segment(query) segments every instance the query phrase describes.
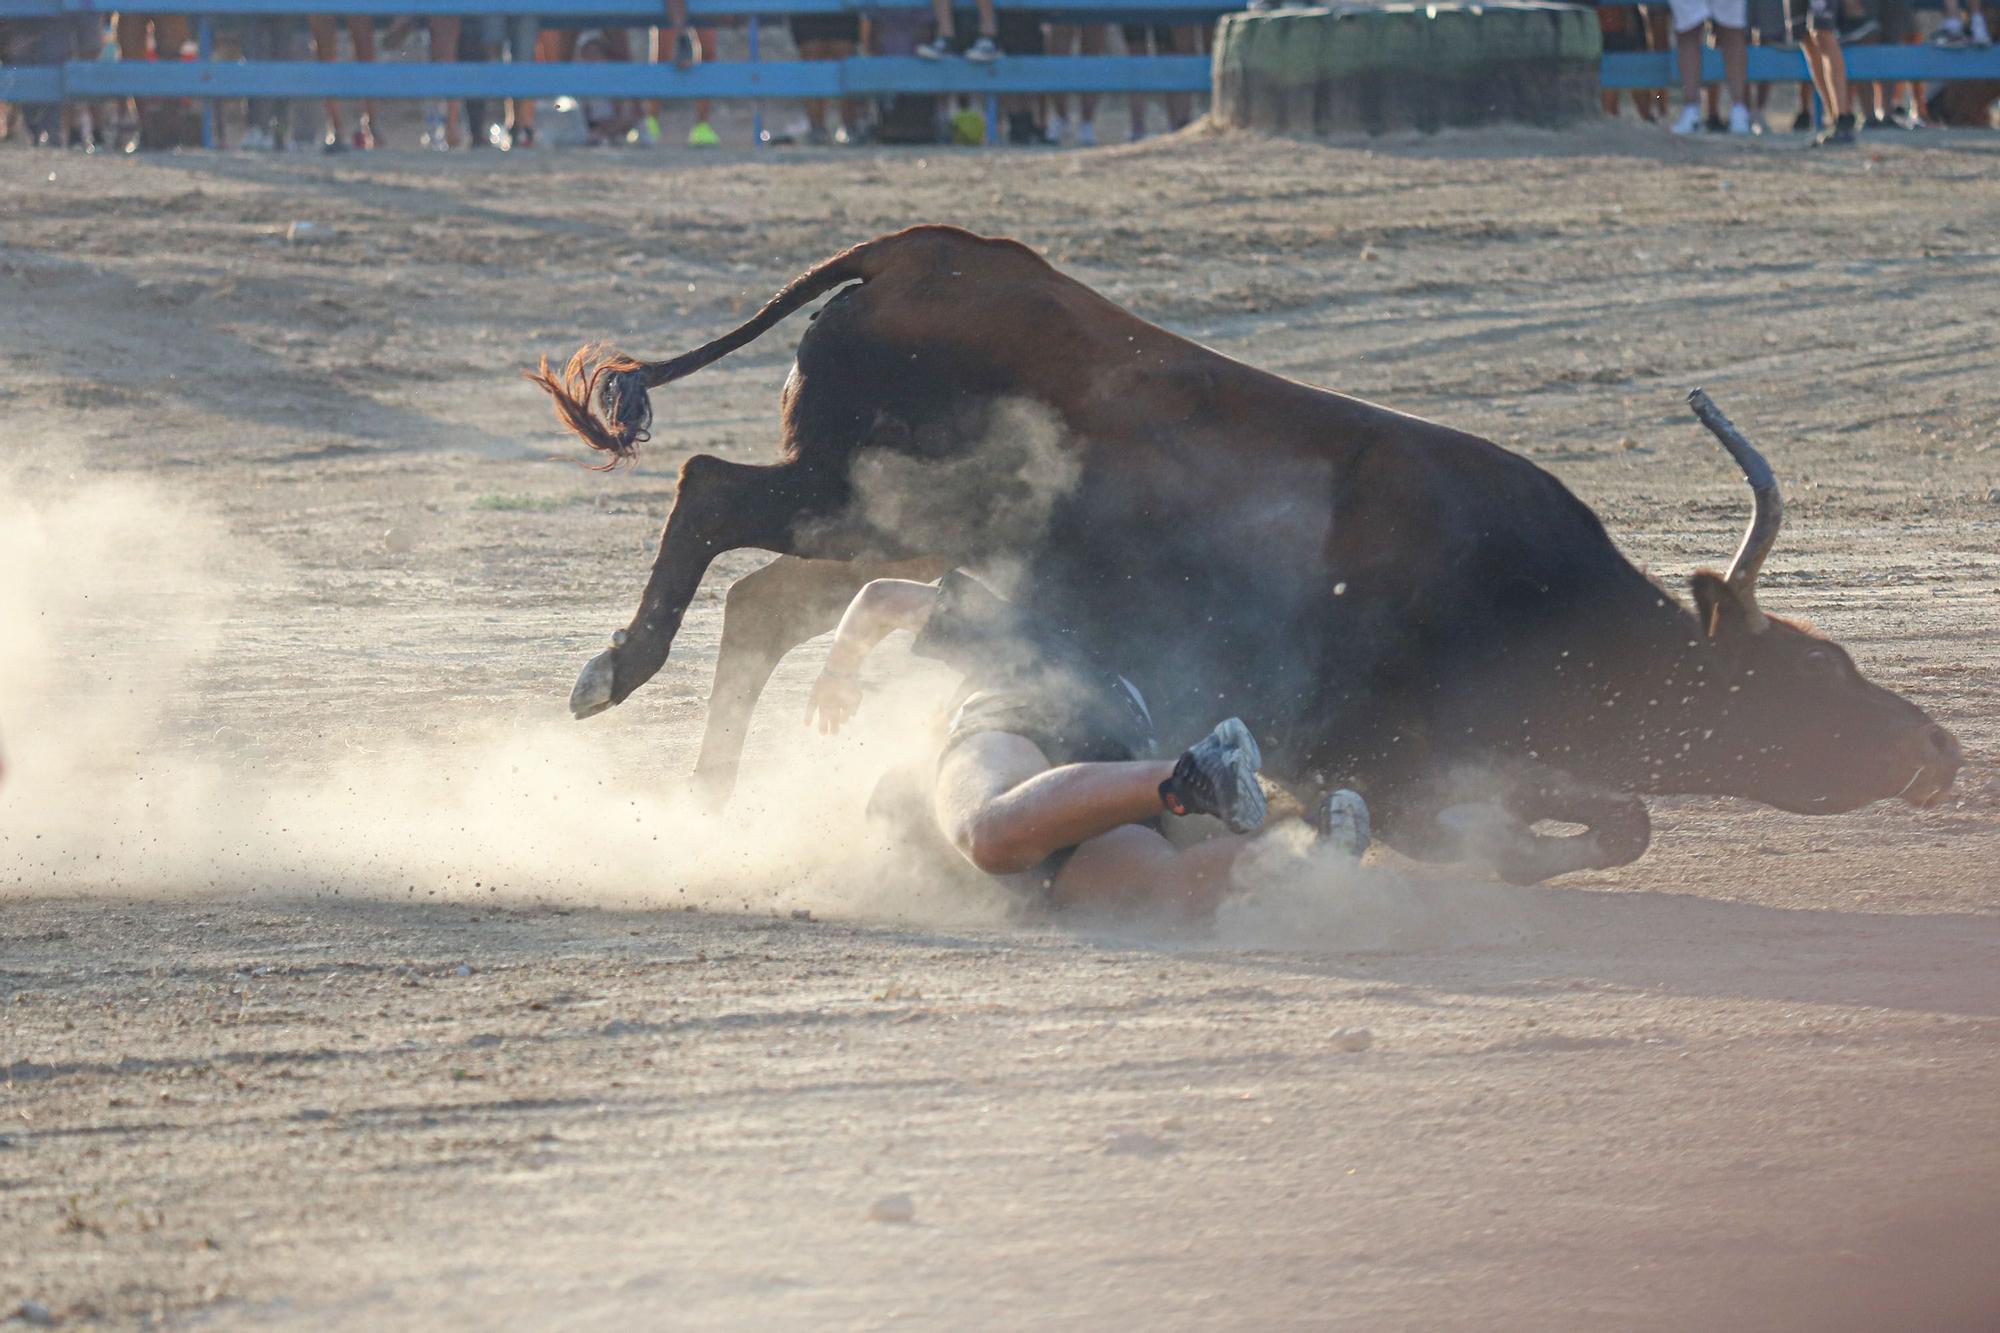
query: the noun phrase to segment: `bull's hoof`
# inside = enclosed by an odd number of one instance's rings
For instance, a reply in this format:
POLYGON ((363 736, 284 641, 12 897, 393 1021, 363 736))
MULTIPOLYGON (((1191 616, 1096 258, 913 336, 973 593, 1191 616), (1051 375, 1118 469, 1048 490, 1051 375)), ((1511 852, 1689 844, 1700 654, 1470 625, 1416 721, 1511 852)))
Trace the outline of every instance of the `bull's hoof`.
POLYGON ((569 707, 574 719, 581 720, 607 710, 614 705, 615 650, 607 650, 592 658, 582 670, 571 693, 569 707))

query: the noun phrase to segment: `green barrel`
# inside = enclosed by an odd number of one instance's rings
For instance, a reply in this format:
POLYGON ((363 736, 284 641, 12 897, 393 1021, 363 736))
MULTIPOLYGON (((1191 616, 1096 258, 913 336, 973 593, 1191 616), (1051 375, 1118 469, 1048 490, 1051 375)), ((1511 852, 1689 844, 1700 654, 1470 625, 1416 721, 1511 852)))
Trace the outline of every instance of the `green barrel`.
POLYGON ((1224 126, 1288 134, 1380 133, 1509 122, 1556 126, 1600 114, 1597 75, 1602 40, 1594 10, 1580 6, 1517 0, 1507 3, 1405 4, 1279 10, 1228 15, 1219 27, 1213 62, 1213 117, 1224 126))

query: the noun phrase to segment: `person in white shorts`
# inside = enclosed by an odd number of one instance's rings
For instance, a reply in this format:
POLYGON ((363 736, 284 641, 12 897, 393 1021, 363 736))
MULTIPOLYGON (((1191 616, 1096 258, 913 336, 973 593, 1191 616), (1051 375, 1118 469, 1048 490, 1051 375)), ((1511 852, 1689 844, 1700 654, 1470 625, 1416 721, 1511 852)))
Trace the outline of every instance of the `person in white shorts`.
POLYGON ((1684 108, 1672 128, 1675 134, 1698 133, 1704 121, 1701 106, 1701 61, 1705 23, 1714 22, 1716 38, 1724 62, 1725 80, 1731 101, 1728 125, 1729 133, 1746 135, 1752 132, 1747 90, 1747 0, 1670 0, 1684 108))

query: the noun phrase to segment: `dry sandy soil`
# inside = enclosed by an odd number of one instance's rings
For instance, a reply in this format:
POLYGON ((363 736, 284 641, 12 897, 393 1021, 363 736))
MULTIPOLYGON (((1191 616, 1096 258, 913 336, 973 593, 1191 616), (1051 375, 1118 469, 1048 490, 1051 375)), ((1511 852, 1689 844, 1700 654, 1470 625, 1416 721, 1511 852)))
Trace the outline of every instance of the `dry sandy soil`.
POLYGON ((10 764, 0 814, 0 1316, 198 1328, 1320 1326, 1372 1329, 1987 1328, 2000 1324, 2000 1070, 2000 677, 1999 141, 1963 133, 1827 156, 1610 129, 1322 145, 1193 136, 1089 153, 915 153, 99 160, 0 151, 0 711, 10 764), (1028 917, 990 888, 925 873, 853 831, 852 815, 907 712, 906 662, 884 658, 872 732, 827 743, 797 725, 810 651, 785 666, 759 719, 744 798, 724 817, 682 803, 724 587, 757 557, 721 561, 663 675, 619 711, 579 726, 562 707, 576 669, 631 612, 681 456, 768 457, 796 323, 671 391, 644 467, 605 477, 576 470, 522 367, 598 334, 654 356, 712 337, 801 267, 859 238, 927 219, 1016 235, 1143 315, 1265 366, 1484 432, 1559 473, 1670 583, 1733 550, 1748 493, 1680 403, 1701 382, 1774 457, 1792 501, 1765 602, 1812 619, 1960 734, 1971 759, 1952 800, 1814 820, 1712 799, 1656 801, 1656 848, 1637 865, 1524 892, 1396 862, 1252 893, 1208 931, 1028 917), (902 1193, 914 1220, 871 1221, 871 1204, 902 1193))

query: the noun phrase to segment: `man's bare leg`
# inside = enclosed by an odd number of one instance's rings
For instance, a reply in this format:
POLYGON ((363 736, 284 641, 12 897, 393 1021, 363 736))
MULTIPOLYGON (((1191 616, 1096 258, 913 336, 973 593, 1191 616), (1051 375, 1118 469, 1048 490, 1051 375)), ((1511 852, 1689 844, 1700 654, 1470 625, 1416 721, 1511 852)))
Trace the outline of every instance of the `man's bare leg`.
POLYGON ((1144 903, 1169 905, 1197 914, 1211 911, 1231 887, 1230 867, 1251 836, 1223 834, 1181 850, 1142 822, 1162 814, 1159 786, 1174 772, 1172 760, 1076 764, 1050 769, 1041 749, 1019 734, 992 732, 970 737, 945 757, 939 772, 935 805, 940 826, 968 861, 989 874, 1010 874, 1032 869, 1060 850, 1074 849, 1052 883, 1053 898, 1060 906, 1110 908, 1144 903))
POLYGON ((1051 886, 1052 897, 1058 906, 1088 909, 1112 909, 1143 904, 1173 907, 1194 916, 1209 915, 1233 888, 1232 866, 1255 835, 1221 835, 1181 850, 1151 828, 1126 826, 1095 837, 1078 846, 1061 868, 1051 886))
POLYGON ((1120 827, 1139 823, 1164 813, 1158 788, 1174 773, 1174 760, 1075 764, 1052 769, 1041 749, 1021 735, 988 731, 971 737, 952 749, 940 764, 935 799, 939 826, 966 858, 983 871, 1000 875, 1029 869, 1053 854, 1120 827))

